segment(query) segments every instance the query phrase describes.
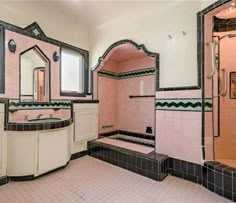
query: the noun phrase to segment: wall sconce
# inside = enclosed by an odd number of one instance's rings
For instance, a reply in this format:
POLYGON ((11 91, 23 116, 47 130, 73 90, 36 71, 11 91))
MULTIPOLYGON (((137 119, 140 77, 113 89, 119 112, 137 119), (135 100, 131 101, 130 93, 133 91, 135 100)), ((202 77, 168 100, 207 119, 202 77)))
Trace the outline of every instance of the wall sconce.
POLYGON ((59 61, 59 57, 60 58, 59 54, 55 51, 53 54, 53 59, 55 62, 59 61))
POLYGON ((8 43, 8 48, 10 52, 15 53, 16 49, 16 43, 12 38, 8 43))

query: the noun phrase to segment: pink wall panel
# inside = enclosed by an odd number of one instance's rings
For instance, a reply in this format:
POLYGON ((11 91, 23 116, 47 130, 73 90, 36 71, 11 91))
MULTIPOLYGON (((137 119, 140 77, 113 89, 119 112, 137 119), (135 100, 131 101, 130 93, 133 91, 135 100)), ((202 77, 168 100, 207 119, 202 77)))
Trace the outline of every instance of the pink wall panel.
POLYGON ((113 72, 117 72, 118 68, 117 70, 118 66, 118 63, 113 61, 109 61, 111 60, 105 62, 103 67, 102 70, 105 70, 113 72))
POLYGON ((118 84, 118 128, 121 130, 131 131, 132 132, 145 133, 146 126, 150 126, 154 131, 154 127, 155 107, 154 98, 138 98, 130 99, 129 96, 132 95, 142 95, 141 84, 143 82, 143 93, 149 95, 153 95, 155 91, 155 76, 151 75, 152 76, 137 77, 128 79, 120 80, 118 84))
POLYGON ((201 112, 187 112, 165 111, 157 110, 156 113, 156 152, 166 154, 174 158, 175 158, 191 162, 200 164, 201 162, 201 112))
POLYGON ((117 80, 105 77, 98 76, 98 91, 99 107, 98 105, 99 111, 99 133, 102 133, 117 130, 117 84, 117 80), (113 125, 113 127, 109 128, 103 128, 103 126, 107 126, 108 125, 113 125))
MULTIPOLYGON (((48 43, 19 34, 11 31, 5 30, 5 38, 7 43, 10 39, 14 39, 17 45, 17 48, 15 53, 11 53, 6 46, 5 51, 5 63, 6 71, 5 69, 6 83, 6 93, 0 95, 2 97, 18 99, 19 97, 19 54, 24 51, 36 45, 38 45, 43 52, 47 55, 51 62, 51 98, 54 99, 78 99, 78 98, 72 97, 61 97, 60 94, 60 71, 59 62, 54 62, 52 58, 53 53, 56 51, 59 53, 59 47, 48 43)), ((79 98, 79 99, 91 99, 91 95, 86 97, 79 98)))
POLYGON ((139 58, 126 61, 118 63, 117 72, 124 72, 136 70, 148 68, 153 67, 155 66, 155 62, 153 58, 149 57, 141 57, 143 58, 139 58))
POLYGON ((176 91, 166 91, 156 92, 156 98, 201 98, 201 90, 180 90, 176 91))
MULTIPOLYGON (((155 103, 155 98, 130 99, 128 95, 136 95, 145 94, 154 95, 155 91, 155 77, 154 75, 148 76, 132 78, 117 80, 99 76, 97 78, 98 82, 97 88, 94 84, 95 96, 96 94, 96 87, 98 92, 99 106, 99 133, 106 132, 118 129, 123 130, 141 133, 145 133, 146 126, 151 126, 154 132, 155 103), (105 129, 101 127, 105 125, 114 125, 114 127, 105 129), (141 89, 141 82, 143 87, 141 89)), ((133 70, 148 68, 154 66, 154 60, 149 57, 134 59, 123 62, 118 63, 113 61, 106 61, 103 66, 102 70, 106 70, 114 72, 125 72, 133 70)))

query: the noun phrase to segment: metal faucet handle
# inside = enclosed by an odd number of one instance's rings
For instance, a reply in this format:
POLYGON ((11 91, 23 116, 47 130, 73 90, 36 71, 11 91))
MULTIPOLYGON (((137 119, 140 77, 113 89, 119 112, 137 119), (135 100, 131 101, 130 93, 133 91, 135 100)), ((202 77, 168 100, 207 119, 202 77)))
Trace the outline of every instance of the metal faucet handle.
POLYGON ((28 115, 24 115, 24 121, 28 121, 28 117, 30 117, 28 115))
POLYGON ((37 119, 40 119, 41 116, 43 116, 43 114, 39 114, 37 117, 37 119))

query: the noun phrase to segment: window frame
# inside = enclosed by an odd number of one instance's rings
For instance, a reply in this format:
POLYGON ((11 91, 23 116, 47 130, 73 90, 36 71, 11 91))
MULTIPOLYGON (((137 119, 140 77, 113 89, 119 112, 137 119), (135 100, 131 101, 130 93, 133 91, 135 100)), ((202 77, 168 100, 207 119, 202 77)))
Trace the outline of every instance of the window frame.
POLYGON ((86 96, 88 93, 88 60, 89 54, 88 56, 88 51, 82 50, 78 48, 70 46, 65 45, 61 45, 60 48, 60 84, 60 96, 77 97, 86 97, 86 96), (62 51, 63 49, 66 50, 80 54, 82 57, 82 63, 83 65, 82 69, 83 75, 83 82, 82 80, 83 88, 83 92, 71 91, 63 91, 62 88, 62 51))

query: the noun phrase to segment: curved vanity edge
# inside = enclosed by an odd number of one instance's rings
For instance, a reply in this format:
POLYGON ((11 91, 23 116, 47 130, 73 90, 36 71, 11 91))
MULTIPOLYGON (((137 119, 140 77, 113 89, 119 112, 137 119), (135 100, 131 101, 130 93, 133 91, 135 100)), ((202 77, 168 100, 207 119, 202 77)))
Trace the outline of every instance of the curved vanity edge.
POLYGON ((72 104, 75 103, 99 103, 99 100, 71 100, 72 104))
POLYGON ((64 165, 59 167, 44 173, 37 176, 32 175, 20 176, 8 176, 8 179, 12 181, 31 181, 44 176, 52 173, 64 168, 69 164, 70 160, 64 165))
POLYGON ((86 150, 84 151, 83 151, 72 154, 70 158, 65 165, 59 167, 44 173, 37 176, 33 175, 19 176, 6 176, 2 178, 0 178, 0 186, 6 184, 10 181, 31 181, 44 176, 50 174, 66 167, 67 167, 70 162, 71 161, 75 159, 80 158, 84 156, 88 155, 88 151, 86 150))
POLYGON ((21 123, 11 122, 7 123, 6 128, 7 131, 31 131, 48 130, 62 128, 69 126, 72 124, 73 120, 71 117, 70 119, 64 120, 60 120, 56 122, 34 123, 31 122, 27 123, 21 123))

